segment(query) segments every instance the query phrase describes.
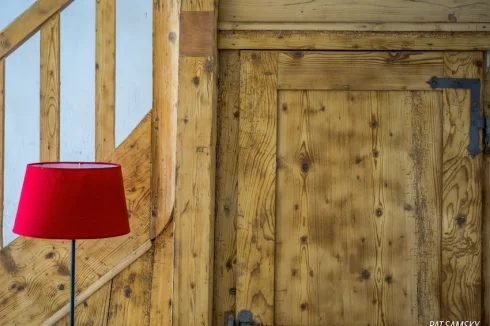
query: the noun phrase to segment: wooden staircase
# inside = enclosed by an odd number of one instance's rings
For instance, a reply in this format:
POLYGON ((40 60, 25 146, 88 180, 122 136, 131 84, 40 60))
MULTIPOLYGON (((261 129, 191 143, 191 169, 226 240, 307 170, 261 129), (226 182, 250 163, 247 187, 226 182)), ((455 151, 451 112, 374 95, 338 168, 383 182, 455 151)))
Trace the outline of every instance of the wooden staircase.
MULTIPOLYGON (((116 162, 122 165, 131 230, 130 234, 117 238, 77 241, 76 310, 76 325, 164 325, 170 323, 171 311, 168 303, 172 296, 173 234, 171 211, 173 204, 173 178, 156 177, 164 164, 175 164, 175 145, 166 145, 165 141, 173 143, 175 138, 170 137, 163 139, 161 135, 175 132, 171 126, 161 132, 153 126, 152 121, 163 120, 161 102, 157 101, 158 109, 149 112, 121 145, 114 149, 115 93, 115 0, 97 0, 96 19, 96 161, 116 162), (154 157, 166 156, 165 160, 154 157), (158 181, 152 183, 150 176, 158 181), (150 316, 150 310, 155 312, 150 316)), ((68 325, 69 275, 69 242, 18 237, 0 251, 0 325, 68 325)), ((0 33, 0 204, 3 205, 5 82, 5 59, 39 29, 41 34, 40 131, 40 161, 59 161, 60 133, 60 60, 60 12, 74 0, 38 0, 4 29, 0 33)), ((163 10, 154 10, 154 19, 163 16, 163 10)), ((172 122, 173 110, 168 121, 172 122)))

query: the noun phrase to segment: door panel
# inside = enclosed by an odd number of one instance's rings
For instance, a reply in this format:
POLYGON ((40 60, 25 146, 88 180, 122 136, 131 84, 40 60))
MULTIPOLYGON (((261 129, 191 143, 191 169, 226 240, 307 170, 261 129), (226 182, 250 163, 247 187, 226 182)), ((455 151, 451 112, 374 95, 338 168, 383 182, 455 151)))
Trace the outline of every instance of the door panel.
MULTIPOLYGON (((239 59, 239 74, 223 74, 221 98, 239 92, 239 111, 232 113, 238 121, 238 132, 222 128, 237 128, 237 123, 219 124, 218 144, 237 144, 223 137, 238 137, 238 146, 227 149, 223 160, 238 161, 234 179, 237 202, 236 216, 226 216, 236 219, 236 238, 230 235, 215 248, 220 262, 234 261, 225 267, 236 275, 236 305, 230 307, 222 290, 216 293, 215 309, 251 310, 256 322, 269 325, 426 325, 435 320, 480 320, 482 315, 481 268, 481 155, 473 158, 467 152, 470 117, 469 90, 432 90, 425 82, 433 76, 457 78, 482 78, 482 52, 305 52, 241 51, 232 57, 239 59), (222 255, 227 252, 232 253, 228 260, 222 255), (228 245, 237 250, 225 250, 228 245)), ((235 280, 228 276, 222 281, 216 276, 217 288, 222 289, 235 280)), ((223 115, 230 115, 229 100, 218 105, 223 115)), ((229 228, 230 222, 217 219, 216 230, 229 228)), ((215 311, 215 320, 225 315, 223 311, 215 311)))
MULTIPOLYGON (((441 94, 437 92, 403 91, 279 91, 279 97, 278 158, 280 162, 277 175, 275 315, 277 325, 375 325, 396 324, 411 325, 417 318, 417 283, 422 277, 428 281, 418 299, 426 304, 439 301, 439 260, 431 259, 440 251, 440 224, 434 219, 422 220, 427 216, 441 216, 441 203, 437 194, 441 186, 442 136, 441 94), (424 248, 423 256, 417 249, 420 242, 424 248), (424 130, 424 142, 418 136, 424 130)), ((438 306, 429 309, 434 313, 438 306)))

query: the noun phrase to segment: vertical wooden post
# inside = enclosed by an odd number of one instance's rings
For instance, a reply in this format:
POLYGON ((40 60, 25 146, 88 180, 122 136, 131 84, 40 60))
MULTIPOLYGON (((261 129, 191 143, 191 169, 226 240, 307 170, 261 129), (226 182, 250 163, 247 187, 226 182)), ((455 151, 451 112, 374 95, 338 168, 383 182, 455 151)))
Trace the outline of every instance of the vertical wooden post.
POLYGON ((175 219, 175 255, 173 317, 173 325, 179 326, 212 325, 213 290, 213 269, 215 202, 216 111, 217 97, 217 58, 216 37, 217 1, 209 0, 183 0, 180 25, 179 62, 179 83, 177 133, 177 165, 175 219))
POLYGON ((178 88, 179 34, 179 18, 180 4, 179 0, 153 0, 153 97, 152 120, 152 169, 151 224, 150 235, 152 239, 156 238, 165 227, 171 218, 175 196, 175 167, 178 88))
MULTIPOLYGON (((483 312, 482 321, 483 325, 490 325, 490 240, 490 156, 485 154, 484 153, 483 166, 483 180, 482 184, 483 192, 483 205, 482 228, 482 278, 483 282, 482 291, 483 312)), ((482 112, 485 117, 490 117, 490 71, 488 68, 490 64, 489 56, 490 52, 486 52, 487 55, 483 61, 487 64, 482 66, 487 68, 484 74, 484 78, 482 86, 483 100, 483 108, 482 112)))
MULTIPOLYGON (((0 231, 3 230, 3 215, 4 193, 4 153, 5 123, 5 59, 1 58, 0 61, 0 231)), ((0 248, 3 248, 3 232, 0 232, 0 248)))
POLYGON ((95 69, 96 81, 95 85, 96 89, 95 118, 95 157, 98 161, 102 160, 114 150, 115 146, 115 24, 116 4, 115 0, 97 0, 96 5, 96 62, 95 69))
POLYGON ((59 161, 60 157, 60 14, 56 13, 41 26, 40 33, 40 161, 59 161))

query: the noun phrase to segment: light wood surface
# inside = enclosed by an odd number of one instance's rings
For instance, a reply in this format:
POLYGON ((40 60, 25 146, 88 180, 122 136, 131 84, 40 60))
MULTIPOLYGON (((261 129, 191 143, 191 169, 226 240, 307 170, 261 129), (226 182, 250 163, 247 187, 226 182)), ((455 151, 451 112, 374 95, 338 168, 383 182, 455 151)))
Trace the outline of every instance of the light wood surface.
MULTIPOLYGON (((441 320, 480 320, 482 315, 481 282, 481 271, 482 193, 482 155, 473 158, 466 152, 469 141, 468 132, 470 124, 470 90, 456 89, 445 89, 443 98, 444 118, 443 188, 442 233, 442 267, 441 320)), ((465 53, 447 52, 444 57, 445 76, 452 78, 482 78, 482 68, 478 66, 478 61, 482 62, 482 52, 465 53)))
POLYGON ((332 0, 315 1, 275 0, 266 1, 258 0, 224 0, 220 2, 219 11, 220 21, 230 22, 234 21, 263 22, 355 22, 372 23, 385 22, 402 23, 409 22, 413 23, 436 22, 463 23, 490 22, 490 3, 477 0, 462 0, 455 2, 449 2, 442 0, 412 1, 396 0, 362 0, 354 1, 332 0))
POLYGON ((40 160, 57 162, 60 158, 60 14, 56 13, 41 26, 40 35, 40 116, 40 160))
POLYGON ((275 23, 267 22, 228 22, 220 20, 218 27, 219 30, 249 30, 264 31, 277 30, 304 31, 308 30, 315 31, 390 31, 394 32, 398 31, 403 32, 429 32, 436 31, 461 32, 490 31, 490 23, 381 23, 377 22, 373 23, 368 23, 364 22, 354 23, 334 22, 336 23, 320 22, 311 23, 279 22, 275 23))
POLYGON ((236 230, 237 208, 237 188, 238 150, 238 139, 240 108, 240 51, 222 51, 219 58, 220 66, 220 85, 218 97, 218 105, 217 118, 218 122, 217 143, 216 186, 216 214, 214 248, 214 294, 213 325, 221 325, 226 319, 228 314, 233 313, 235 309, 235 295, 232 289, 236 289, 236 230))
POLYGON ((154 240, 154 260, 152 274, 151 295, 150 326, 172 325, 173 276, 174 264, 174 223, 171 219, 166 229, 154 240))
POLYGON ((366 32, 315 31, 220 31, 218 39, 218 49, 227 49, 290 50, 381 50, 386 51, 409 50, 457 50, 466 51, 490 49, 490 33, 486 32, 366 32))
POLYGON ((67 7, 74 0, 38 0, 8 25, 0 31, 0 59, 6 57, 38 31, 42 24, 48 20, 51 16, 67 7))
POLYGON ((108 325, 119 326, 149 325, 150 312, 151 287, 154 247, 151 248, 120 273, 114 277, 112 284, 109 311, 107 315, 108 325))
POLYGON ((245 310, 253 311, 255 321, 267 325, 274 325, 274 272, 276 175, 277 99, 277 53, 272 52, 242 51, 240 59, 241 63, 239 144, 238 169, 237 253, 237 280, 236 311, 245 310))
POLYGON ((116 0, 97 0, 96 5, 96 51, 95 58, 96 62, 95 67, 95 154, 96 160, 102 160, 114 150, 115 146, 115 44, 116 40, 115 35, 116 0))
POLYGON ((432 76, 443 76, 443 53, 437 52, 315 52, 295 51, 295 52, 279 53, 278 76, 278 89, 312 89, 335 90, 427 90, 427 81, 432 76))
MULTIPOLYGON (((486 154, 483 159, 483 177, 482 181, 483 201, 482 232, 482 267, 483 295, 482 300, 484 313, 482 317, 484 323, 490 323, 490 239, 490 157, 486 154)), ((490 117, 490 70, 487 69, 486 73, 484 73, 484 81, 482 85, 483 101, 483 109, 482 111, 486 117, 490 117)), ((490 63, 490 55, 488 51, 485 58, 483 67, 487 67, 490 63)))
POLYGON ((153 97, 152 120, 152 180, 151 235, 152 239, 156 238, 170 221, 175 201, 175 177, 177 120, 179 37, 179 12, 180 2, 172 0, 153 0, 153 97))
POLYGON ((173 325, 178 326, 211 325, 212 309, 213 252, 215 201, 215 149, 216 115, 216 67, 213 58, 203 58, 181 57, 179 64, 179 99, 177 145, 177 172, 175 218, 175 251, 173 325))

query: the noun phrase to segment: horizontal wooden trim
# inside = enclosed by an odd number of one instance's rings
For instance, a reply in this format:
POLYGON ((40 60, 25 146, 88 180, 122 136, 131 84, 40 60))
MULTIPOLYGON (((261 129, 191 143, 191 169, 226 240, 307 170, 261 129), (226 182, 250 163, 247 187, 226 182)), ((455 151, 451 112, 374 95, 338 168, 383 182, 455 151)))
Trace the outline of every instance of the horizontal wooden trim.
POLYGON ((426 82, 431 76, 444 76, 443 52, 363 52, 359 51, 349 52, 308 52, 296 51, 294 52, 280 53, 278 63, 278 89, 294 89, 339 90, 431 90, 426 82))
MULTIPOLYGON (((123 270, 150 249, 152 244, 150 239, 119 263, 111 270, 96 281, 85 290, 78 295, 75 299, 75 306, 79 305, 82 302, 86 299, 123 270)), ((60 309, 44 322, 40 326, 49 326, 53 325, 60 320, 67 314, 69 314, 70 304, 68 303, 60 309)))
POLYGON ((429 31, 465 32, 476 31, 490 31, 490 23, 317 23, 313 22, 309 23, 271 22, 221 22, 217 25, 219 30, 274 30, 307 31, 429 31))
POLYGON ((308 31, 220 31, 218 38, 218 49, 227 49, 290 50, 459 50, 463 51, 474 50, 480 51, 485 50, 490 50, 490 32, 372 32, 308 31))
POLYGON ((38 31, 42 24, 48 20, 51 16, 67 7, 74 0, 38 0, 33 4, 6 27, 0 31, 0 59, 7 56, 20 46, 36 32, 38 31))

